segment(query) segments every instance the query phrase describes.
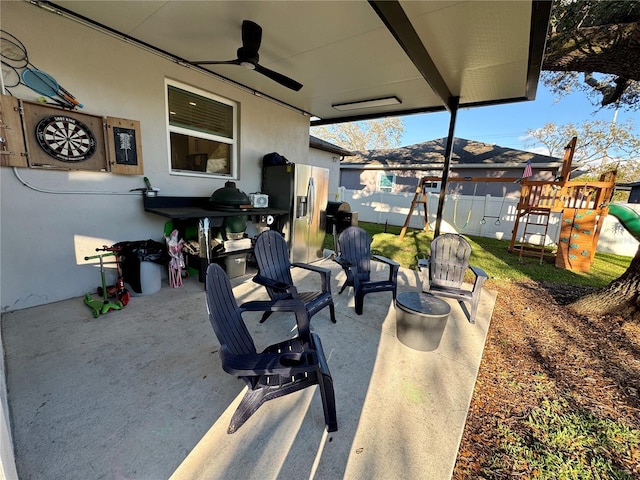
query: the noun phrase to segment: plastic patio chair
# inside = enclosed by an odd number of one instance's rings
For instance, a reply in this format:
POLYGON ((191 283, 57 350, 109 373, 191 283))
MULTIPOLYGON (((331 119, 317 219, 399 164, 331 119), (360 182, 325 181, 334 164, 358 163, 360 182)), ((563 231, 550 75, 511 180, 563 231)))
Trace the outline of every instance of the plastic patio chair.
POLYGON ((430 258, 418 260, 418 267, 421 273, 423 291, 437 295, 457 299, 462 303, 466 301, 470 304, 468 321, 474 323, 479 304, 482 287, 488 276, 481 268, 468 265, 471 252, 471 247, 467 240, 457 234, 447 233, 438 236, 430 243, 430 258), (474 274, 475 280, 470 289, 463 287, 465 274, 469 269, 474 274))
POLYGON ((295 315, 299 324, 297 337, 269 346, 262 352, 258 354, 253 340, 242 318, 242 312, 249 310, 259 310, 269 306, 267 302, 249 302, 249 308, 238 307, 228 276, 219 265, 213 263, 207 268, 206 283, 206 297, 209 319, 220 344, 220 357, 223 370, 244 380, 248 389, 232 417, 228 430, 229 435, 238 430, 264 402, 318 384, 320 389, 327 432, 337 431, 337 421, 333 381, 325 358, 320 339, 316 334, 309 332, 309 321, 305 310, 299 302, 293 302, 289 306, 298 304, 295 315))
POLYGON ((352 226, 344 230, 339 237, 339 253, 334 259, 343 269, 347 277, 339 292, 340 295, 348 286, 354 287, 355 309, 358 316, 363 313, 364 296, 371 293, 390 291, 395 302, 397 287, 397 276, 399 269, 399 263, 380 255, 372 255, 371 250, 372 237, 360 227, 352 226), (382 262, 389 266, 389 275, 387 280, 371 281, 371 259, 382 262))
MULTIPOLYGON (((280 233, 272 230, 266 230, 257 237, 254 247, 254 254, 258 267, 258 273, 252 280, 265 287, 271 301, 275 304, 280 301, 290 299, 299 300, 304 303, 309 319, 325 307, 329 306, 331 322, 336 323, 334 303, 331 292, 330 280, 331 270, 314 265, 298 262, 291 264, 289 260, 289 251, 286 241, 280 233), (292 267, 297 267, 319 274, 321 279, 321 291, 311 291, 299 292, 293 283, 291 272, 292 267)), ((260 322, 264 322, 272 312, 266 310, 260 322)))

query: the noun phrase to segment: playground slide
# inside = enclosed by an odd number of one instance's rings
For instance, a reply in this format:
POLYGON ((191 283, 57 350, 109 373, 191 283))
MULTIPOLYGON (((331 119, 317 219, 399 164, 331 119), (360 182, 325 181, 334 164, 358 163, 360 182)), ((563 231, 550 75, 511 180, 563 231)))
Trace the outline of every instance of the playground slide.
POLYGON ((628 206, 620 204, 613 203, 609 205, 609 213, 618 219, 620 222, 636 240, 640 241, 640 214, 628 206))

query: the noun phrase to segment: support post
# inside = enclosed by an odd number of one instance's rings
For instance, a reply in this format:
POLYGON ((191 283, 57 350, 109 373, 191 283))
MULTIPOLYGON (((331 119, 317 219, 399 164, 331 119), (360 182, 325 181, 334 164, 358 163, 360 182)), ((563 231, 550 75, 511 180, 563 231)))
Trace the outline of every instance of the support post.
POLYGON ((459 97, 450 97, 448 103, 449 103, 450 119, 449 130, 445 150, 445 154, 442 179, 437 210, 436 223, 434 233, 434 238, 440 235, 440 230, 446 194, 449 173, 452 154, 453 152, 453 144, 455 139, 454 134, 455 126, 459 104, 459 97))

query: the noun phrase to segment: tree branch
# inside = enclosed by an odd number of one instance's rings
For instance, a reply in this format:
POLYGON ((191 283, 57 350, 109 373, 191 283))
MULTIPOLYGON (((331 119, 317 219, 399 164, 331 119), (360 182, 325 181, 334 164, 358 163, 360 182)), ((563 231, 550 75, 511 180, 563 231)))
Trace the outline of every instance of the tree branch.
POLYGON ((588 73, 593 72, 616 75, 622 79, 640 81, 640 64, 637 60, 640 56, 640 20, 631 23, 617 24, 580 28, 569 32, 553 33, 549 38, 542 67, 543 70, 567 72, 571 71, 588 73))
POLYGON ((603 97, 600 105, 605 106, 619 101, 624 92, 629 85, 630 81, 627 78, 617 77, 612 85, 606 82, 596 80, 593 76, 592 71, 584 74, 585 83, 601 93, 603 97))

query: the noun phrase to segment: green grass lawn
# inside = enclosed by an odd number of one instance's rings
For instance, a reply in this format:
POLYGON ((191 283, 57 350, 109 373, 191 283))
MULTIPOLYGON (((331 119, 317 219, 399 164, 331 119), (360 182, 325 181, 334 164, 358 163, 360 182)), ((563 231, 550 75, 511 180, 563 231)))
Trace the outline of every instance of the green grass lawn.
MULTIPOLYGON (((524 256, 520 262, 519 255, 508 253, 509 241, 465 235, 472 247, 471 264, 482 268, 493 281, 509 280, 519 281, 528 279, 538 281, 597 287, 603 287, 624 273, 633 258, 597 252, 590 273, 574 272, 558 268, 548 260, 540 264, 538 258, 524 256)), ((409 229, 401 242, 400 237, 401 227, 359 222, 359 226, 369 232, 373 239, 372 248, 381 254, 396 261, 406 268, 416 268, 416 256, 429 254, 429 246, 434 233, 421 230, 409 229)), ((333 239, 331 235, 326 235, 325 248, 333 249, 333 239)))

